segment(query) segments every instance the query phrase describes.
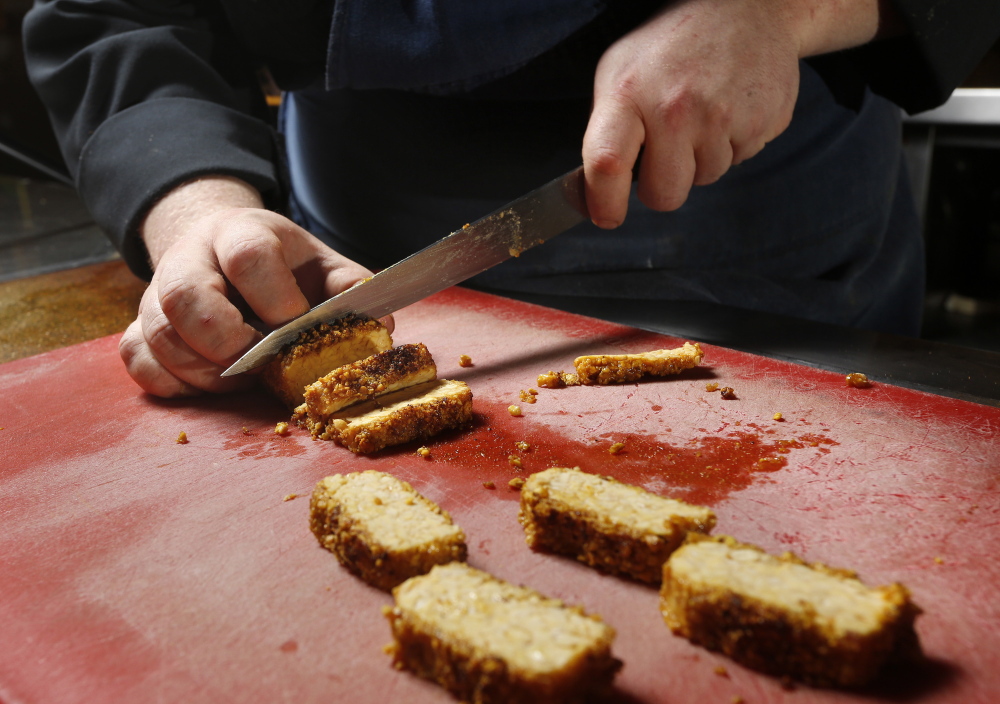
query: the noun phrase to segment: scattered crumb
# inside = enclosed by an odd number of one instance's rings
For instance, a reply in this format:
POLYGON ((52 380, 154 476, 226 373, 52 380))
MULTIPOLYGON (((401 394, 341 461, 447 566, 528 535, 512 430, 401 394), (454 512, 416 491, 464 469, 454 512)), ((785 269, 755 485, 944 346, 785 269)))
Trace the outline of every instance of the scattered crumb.
POLYGON ((522 440, 515 443, 515 447, 522 452, 527 451, 531 448, 530 444, 522 440))
POLYGON ((274 431, 276 435, 284 436, 288 434, 289 430, 289 426, 288 422, 282 421, 276 424, 274 431))
POLYGON ((431 453, 428 447, 422 446, 416 450, 416 454, 424 458, 429 458, 431 453))
POLYGON ((487 482, 483 482, 483 487, 490 490, 494 490, 496 487, 495 482, 491 481, 485 481, 487 482))
POLYGON ((745 701, 743 697, 738 695, 734 695, 731 699, 731 704, 744 704, 745 701))
POLYGON ((176 440, 176 444, 187 444, 189 441, 185 431, 181 431, 178 436, 176 440))
POLYGON ((625 444, 621 442, 616 442, 611 445, 608 450, 610 454, 615 455, 619 454, 624 448, 625 444))
POLYGON ((574 373, 566 373, 560 372, 560 376, 565 386, 573 386, 580 385, 580 381, 578 375, 574 373))
MULTIPOLYGON (((395 643, 390 642, 382 646, 381 650, 384 654, 389 655, 394 655, 396 651, 396 647, 395 643)), ((383 608, 383 615, 385 615, 391 611, 391 607, 385 606, 383 608)))
POLYGON ((536 382, 538 386, 551 389, 562 388, 566 385, 565 384, 561 376, 561 372, 549 371, 538 376, 536 382))
POLYGON ((515 405, 511 405, 507 408, 510 415, 515 417, 519 417, 523 415, 520 406, 515 405))
POLYGON ((778 412, 773 415, 773 420, 778 421, 780 421, 779 422, 784 420, 782 413, 778 412))
POLYGON ((719 384, 716 382, 710 382, 705 385, 706 392, 713 392, 719 390, 719 384))
POLYGON ((528 403, 532 404, 536 402, 536 398, 529 391, 521 390, 519 393, 519 397, 522 402, 528 403))
POLYGON ((248 435, 248 436, 252 434, 250 430, 245 426, 241 427, 241 431, 244 435, 248 435))
POLYGON ((293 500, 299 497, 297 493, 290 493, 283 497, 283 501, 285 502, 293 500))
POLYGON ((459 356, 459 365, 462 367, 469 367, 473 366, 472 360, 470 356, 464 354, 459 356))
POLYGON ((524 486, 525 482, 524 478, 519 477, 515 477, 508 482, 508 486, 512 489, 516 490, 520 490, 524 486))
POLYGON ((869 388, 871 384, 867 376, 862 373, 851 373, 846 376, 846 386, 854 388, 869 388))
POLYGON ((508 458, 509 464, 519 469, 523 467, 522 461, 518 456, 514 455, 510 455, 508 458))
POLYGON ((732 400, 737 398, 734 389, 731 387, 722 387, 720 390, 721 398, 728 400, 732 400))
POLYGON ((943 564, 944 562, 944 558, 939 556, 938 556, 934 558, 934 562, 937 564, 943 564))
POLYGON ((467 223, 463 225, 462 229, 467 229, 471 226, 469 225, 471 224, 467 223))
POLYGON ((728 677, 728 672, 724 666, 718 664, 714 669, 715 674, 724 677, 728 677))

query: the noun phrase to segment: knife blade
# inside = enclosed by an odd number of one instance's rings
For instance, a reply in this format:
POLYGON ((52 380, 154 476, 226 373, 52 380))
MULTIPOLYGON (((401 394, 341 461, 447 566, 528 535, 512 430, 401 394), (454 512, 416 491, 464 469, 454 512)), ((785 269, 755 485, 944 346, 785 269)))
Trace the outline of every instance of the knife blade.
POLYGON ((268 334, 221 375, 232 376, 260 366, 271 359, 302 332, 322 322, 328 322, 352 313, 379 318, 473 276, 551 238, 588 218, 583 183, 583 167, 580 166, 451 234, 320 304, 301 316, 268 334))

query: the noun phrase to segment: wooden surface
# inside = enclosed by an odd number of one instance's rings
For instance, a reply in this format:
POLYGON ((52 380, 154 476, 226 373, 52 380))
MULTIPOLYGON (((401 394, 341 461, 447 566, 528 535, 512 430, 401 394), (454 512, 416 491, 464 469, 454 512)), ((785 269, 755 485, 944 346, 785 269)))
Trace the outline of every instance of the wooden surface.
POLYGON ((119 260, 0 283, 0 362, 5 362, 64 347, 122 331, 135 319, 140 298, 147 284, 131 274, 124 263, 119 260))
POLYGON ((0 366, 0 625, 0 700, 5 703, 142 702, 449 702, 438 687, 392 669, 381 648, 390 638, 381 610, 392 598, 351 577, 308 531, 308 493, 323 475, 367 469, 391 471, 446 508, 468 534, 470 564, 600 614, 619 631, 613 651, 626 663, 615 683, 622 702, 861 702, 991 702, 1000 687, 1000 442, 1000 410, 884 385, 851 390, 839 375, 706 345, 705 367, 673 378, 611 387, 544 388, 518 419, 506 410, 542 371, 568 369, 578 354, 674 347, 682 341, 455 288, 397 313, 395 343, 426 342, 443 376, 468 382, 476 396, 474 426, 428 442, 430 459, 415 455, 416 444, 364 458, 295 430, 283 438, 272 431, 288 412, 261 393, 178 401, 144 396, 123 371, 114 336, 0 366), (857 570, 867 583, 904 582, 924 611, 917 626, 928 660, 893 670, 861 693, 789 688, 673 636, 659 618, 656 589, 603 575, 567 559, 533 553, 524 544, 509 479, 554 465, 576 465, 669 495, 711 505, 719 517, 717 531, 763 547, 857 570), (738 398, 728 402, 704 389, 708 380, 734 387, 738 398), (522 455, 523 471, 508 464, 510 454, 522 455), (607 451, 618 440, 626 445, 620 456, 607 451), (461 354, 472 356, 474 367, 459 367, 461 354))

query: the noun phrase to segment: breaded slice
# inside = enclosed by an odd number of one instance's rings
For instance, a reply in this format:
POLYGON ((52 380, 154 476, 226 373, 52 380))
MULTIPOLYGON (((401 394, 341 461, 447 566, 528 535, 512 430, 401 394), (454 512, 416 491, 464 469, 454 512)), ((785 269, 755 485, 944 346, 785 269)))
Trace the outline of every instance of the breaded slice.
POLYGON ((610 653, 615 631, 598 617, 524 587, 515 586, 460 562, 434 567, 428 574, 408 580, 393 590, 396 606, 384 608, 395 641, 391 647, 395 666, 436 682, 462 701, 480 704, 504 703, 553 704, 584 701, 608 691, 621 663, 610 653))
POLYGON ((380 321, 361 316, 350 315, 328 324, 324 323, 303 333, 262 369, 261 378, 267 387, 290 408, 295 408, 303 402, 304 388, 334 369, 385 350, 393 345, 388 331, 380 321))
POLYGON ((682 347, 674 349, 665 349, 636 354, 606 355, 592 355, 577 357, 574 363, 580 382, 587 385, 633 382, 644 376, 663 376, 675 374, 700 364, 704 355, 699 344, 686 342, 682 347))
POLYGON ((583 472, 576 468, 550 468, 529 477, 521 489, 519 519, 525 529, 526 541, 531 548, 571 556, 588 565, 657 585, 662 577, 662 566, 669 556, 683 541, 689 532, 708 533, 717 521, 711 510, 653 494, 638 487, 618 482, 613 479, 583 472))
POLYGON ((301 420, 313 437, 334 441, 356 453, 372 453, 387 447, 434 435, 446 429, 461 426, 472 419, 472 392, 464 382, 451 380, 435 380, 416 385, 341 409, 320 421, 313 421, 307 416, 301 420))
POLYGON ((294 420, 298 421, 305 415, 315 424, 325 421, 327 417, 346 406, 436 378, 436 366, 426 346, 422 344, 405 344, 337 368, 304 388, 304 403, 295 410, 294 420))
POLYGON ((322 546, 333 552, 345 567, 371 585, 387 591, 409 578, 429 571, 433 565, 466 560, 467 550, 463 531, 453 523, 448 513, 413 489, 411 485, 385 473, 369 470, 362 472, 325 477, 316 485, 310 502, 310 528, 322 546))
POLYGON ((789 553, 776 557, 752 545, 741 544, 729 537, 692 536, 665 563, 661 591, 661 612, 671 631, 709 649, 718 650, 746 666, 775 675, 787 676, 815 685, 859 686, 870 680, 888 659, 897 655, 911 655, 920 650, 912 624, 920 609, 911 603, 908 589, 897 583, 870 589, 853 572, 806 563, 789 553))

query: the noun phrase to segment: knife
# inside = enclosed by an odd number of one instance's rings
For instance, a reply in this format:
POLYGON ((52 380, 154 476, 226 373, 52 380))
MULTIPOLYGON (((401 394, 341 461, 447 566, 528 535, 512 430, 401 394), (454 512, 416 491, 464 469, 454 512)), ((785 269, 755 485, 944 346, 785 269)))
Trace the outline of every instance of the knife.
POLYGON ((322 322, 328 322, 352 313, 379 318, 464 280, 547 240, 588 218, 583 182, 583 167, 580 166, 474 222, 462 228, 313 308, 305 314, 268 334, 224 372, 222 376, 236 375, 262 365, 274 357, 302 332, 322 322))

